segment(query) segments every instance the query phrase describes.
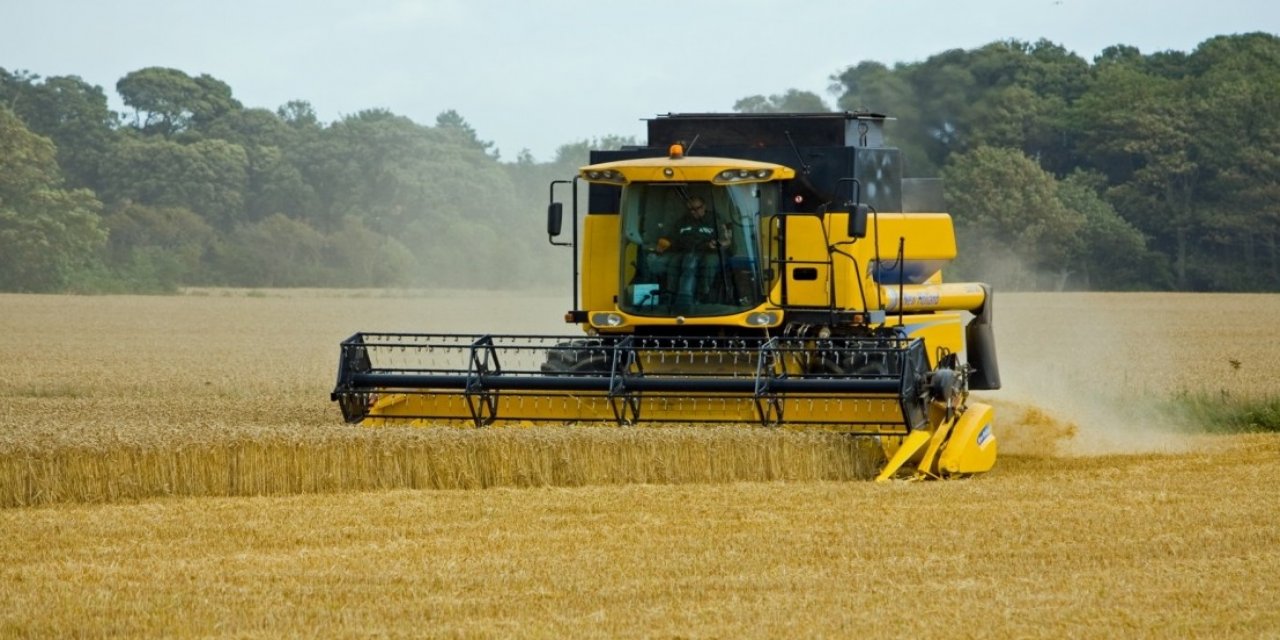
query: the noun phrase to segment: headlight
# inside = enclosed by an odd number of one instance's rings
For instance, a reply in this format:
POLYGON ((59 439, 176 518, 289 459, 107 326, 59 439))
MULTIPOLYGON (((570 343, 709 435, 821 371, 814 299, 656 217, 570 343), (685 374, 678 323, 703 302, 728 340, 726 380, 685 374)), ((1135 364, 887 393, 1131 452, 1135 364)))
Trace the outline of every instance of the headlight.
POLYGON ((779 319, 777 313, 773 312, 754 312, 747 316, 746 321, 749 326, 764 327, 776 325, 779 319))
POLYGON ((590 169, 582 172, 581 176, 590 181, 600 181, 621 184, 626 182, 625 177, 621 171, 610 169, 601 170, 597 169, 590 169))
POLYGON ((599 312, 591 315, 591 323, 596 326, 603 327, 617 327, 624 325, 624 318, 620 314, 609 312, 599 312))

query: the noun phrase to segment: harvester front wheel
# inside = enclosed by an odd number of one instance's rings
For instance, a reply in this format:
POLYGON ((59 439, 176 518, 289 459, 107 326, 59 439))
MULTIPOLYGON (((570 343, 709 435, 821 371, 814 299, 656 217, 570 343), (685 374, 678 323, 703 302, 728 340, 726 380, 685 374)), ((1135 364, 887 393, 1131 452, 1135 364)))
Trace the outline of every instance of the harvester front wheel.
POLYGON ((548 374, 567 373, 599 373, 604 374, 610 371, 612 350, 606 346, 596 343, 584 341, 575 341, 559 344, 547 353, 546 360, 541 366, 541 371, 548 374))

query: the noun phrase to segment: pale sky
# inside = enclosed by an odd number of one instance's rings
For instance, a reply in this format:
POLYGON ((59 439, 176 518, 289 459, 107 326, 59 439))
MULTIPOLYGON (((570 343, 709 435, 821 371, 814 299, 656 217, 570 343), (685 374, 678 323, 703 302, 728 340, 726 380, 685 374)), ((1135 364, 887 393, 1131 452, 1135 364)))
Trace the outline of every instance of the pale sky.
POLYGON ((827 90, 831 76, 864 60, 910 63, 951 48, 973 48, 999 39, 1051 40, 1090 60, 1107 46, 1126 43, 1143 51, 1191 50, 1210 36, 1257 31, 1280 33, 1280 1, 1219 0, 1209 3, 1180 0, 983 0, 963 1, 887 0, 877 3, 848 0, 649 0, 642 2, 587 0, 506 1, 500 0, 255 0, 0 0, 0 68, 28 70, 42 76, 75 75, 104 88, 116 110, 123 109, 113 86, 127 72, 150 66, 174 67, 194 76, 205 72, 229 84, 245 106, 274 109, 292 99, 308 100, 325 123, 367 108, 385 108, 429 126, 443 110, 455 109, 509 161, 527 147, 538 160, 549 160, 559 144, 610 134, 644 136, 643 119, 665 112, 728 111, 742 96, 780 94, 791 88, 812 91, 834 103, 827 90))

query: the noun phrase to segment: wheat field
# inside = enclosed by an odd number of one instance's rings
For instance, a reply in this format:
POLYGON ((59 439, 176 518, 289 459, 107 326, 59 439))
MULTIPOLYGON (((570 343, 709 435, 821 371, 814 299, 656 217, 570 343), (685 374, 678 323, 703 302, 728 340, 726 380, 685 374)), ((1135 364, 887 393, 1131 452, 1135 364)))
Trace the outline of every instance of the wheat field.
POLYGON ((344 425, 329 398, 340 339, 358 330, 562 333, 568 294, 516 294, 210 290, 169 297, 0 296, 0 355, 10 372, 0 378, 0 508, 0 637, 135 636, 727 637, 940 635, 1018 637, 1280 637, 1280 509, 1280 436, 1205 436, 1154 407, 1179 392, 1255 397, 1276 396, 1279 297, 1175 294, 1001 294, 995 325, 1005 390, 981 394, 996 406, 1002 456, 993 473, 967 481, 879 485, 855 480, 868 474, 859 444, 828 436, 727 429, 549 431, 365 429, 344 425))

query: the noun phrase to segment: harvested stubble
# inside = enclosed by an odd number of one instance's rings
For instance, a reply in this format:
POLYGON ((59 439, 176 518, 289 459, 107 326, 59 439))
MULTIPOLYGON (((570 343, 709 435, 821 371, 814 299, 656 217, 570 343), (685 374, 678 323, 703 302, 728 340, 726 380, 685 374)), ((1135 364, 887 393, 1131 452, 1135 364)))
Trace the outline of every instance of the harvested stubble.
POLYGON ((369 637, 672 638, 972 637, 993 638, 1271 638, 1280 630, 1280 523, 1276 522, 1274 489, 1280 481, 1280 434, 1221 437, 1194 454, 1058 458, 1007 457, 997 471, 979 480, 929 483, 791 482, 561 487, 475 491, 389 491, 262 498, 205 498, 0 510, 0 637, 369 637))
POLYGON ((471 489, 495 487, 572 486, 630 483, 666 484, 745 481, 866 479, 872 476, 882 455, 873 441, 834 434, 812 434, 727 427, 713 428, 672 427, 635 429, 558 427, 537 429, 497 428, 480 430, 432 429, 351 429, 310 438, 301 424, 293 434, 280 432, 206 442, 134 443, 119 441, 90 446, 19 447, 0 452, 0 504, 7 507, 69 502, 106 502, 168 496, 244 496, 396 489, 471 489))

